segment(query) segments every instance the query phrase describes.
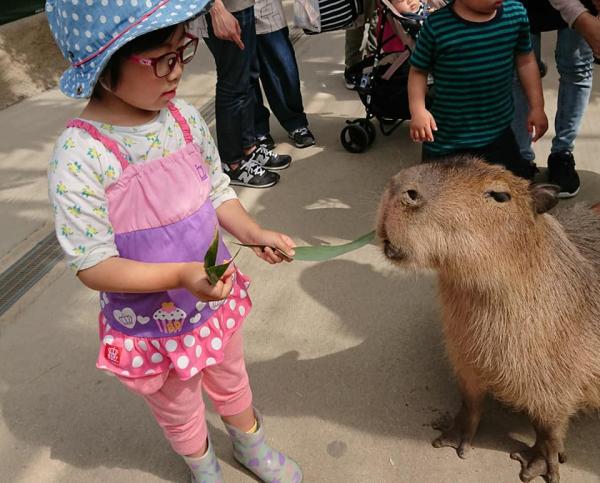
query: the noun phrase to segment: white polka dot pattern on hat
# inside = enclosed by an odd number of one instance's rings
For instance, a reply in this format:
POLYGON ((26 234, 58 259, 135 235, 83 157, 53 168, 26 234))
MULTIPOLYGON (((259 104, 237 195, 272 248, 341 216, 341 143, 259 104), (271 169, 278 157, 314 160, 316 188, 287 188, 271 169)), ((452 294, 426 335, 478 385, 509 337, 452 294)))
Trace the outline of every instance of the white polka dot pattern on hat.
POLYGON ((187 0, 46 0, 46 11, 51 30, 65 58, 73 64, 84 62, 67 70, 61 78, 60 85, 62 91, 72 97, 89 97, 100 73, 112 54, 126 43, 141 35, 157 29, 184 22, 201 13, 212 4, 212 0, 204 0, 190 4, 187 0), (98 61, 92 66, 89 58, 95 54, 98 61), (112 44, 106 45, 110 39, 115 39, 112 44))

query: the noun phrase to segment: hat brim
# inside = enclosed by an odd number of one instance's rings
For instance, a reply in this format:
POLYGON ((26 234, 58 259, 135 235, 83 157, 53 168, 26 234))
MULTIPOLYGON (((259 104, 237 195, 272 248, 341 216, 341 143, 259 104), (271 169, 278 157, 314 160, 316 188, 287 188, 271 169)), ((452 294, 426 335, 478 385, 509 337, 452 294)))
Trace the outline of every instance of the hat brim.
POLYGON ((208 12, 214 0, 171 0, 143 19, 119 37, 105 50, 89 61, 77 67, 72 66, 64 72, 60 79, 59 86, 62 92, 69 97, 81 99, 90 97, 101 73, 114 53, 127 43, 147 33, 191 20, 208 12))

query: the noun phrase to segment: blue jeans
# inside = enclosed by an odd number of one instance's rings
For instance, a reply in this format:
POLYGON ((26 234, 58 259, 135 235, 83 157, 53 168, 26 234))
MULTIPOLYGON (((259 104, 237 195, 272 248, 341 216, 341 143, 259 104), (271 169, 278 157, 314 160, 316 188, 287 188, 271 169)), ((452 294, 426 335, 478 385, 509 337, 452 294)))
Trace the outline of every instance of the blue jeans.
POLYGON ((257 62, 256 57, 256 37, 254 10, 253 6, 232 14, 238 20, 241 30, 241 39, 245 46, 242 51, 234 42, 219 39, 214 35, 211 19, 207 17, 207 23, 209 36, 205 41, 215 60, 217 72, 216 99, 215 107, 218 150, 222 161, 229 164, 239 162, 244 156, 244 149, 252 146, 257 141, 254 129, 255 97, 253 85, 257 80, 258 68, 252 65, 257 62))
POLYGON ((257 54, 260 73, 260 83, 254 78, 255 108, 255 131, 258 136, 269 134, 269 111, 264 105, 260 85, 262 84, 269 106, 284 129, 289 132, 302 127, 306 127, 308 123, 304 110, 300 88, 300 82, 298 69, 293 47, 290 41, 288 27, 269 33, 257 35, 257 54))
MULTIPOLYGON (((560 78, 557 103, 557 110, 555 118, 555 130, 556 134, 552 141, 551 152, 572 151, 591 93, 594 62, 593 52, 585 40, 576 31, 569 28, 562 28, 557 31, 557 41, 555 51, 555 59, 560 78)), ((528 109, 527 100, 517 79, 513 91, 515 106, 515 113, 512 127, 524 159, 531 161, 535 158, 531 143, 531 138, 527 131, 527 119, 528 109)), ((532 34, 532 41, 536 58, 540 60, 540 34, 532 34)))

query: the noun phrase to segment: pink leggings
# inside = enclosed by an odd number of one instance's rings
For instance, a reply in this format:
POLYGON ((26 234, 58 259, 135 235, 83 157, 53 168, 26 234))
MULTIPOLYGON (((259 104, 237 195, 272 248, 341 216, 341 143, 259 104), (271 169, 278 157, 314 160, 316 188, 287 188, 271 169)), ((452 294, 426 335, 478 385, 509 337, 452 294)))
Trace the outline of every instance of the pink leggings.
POLYGON ((118 376, 121 382, 131 390, 144 398, 173 448, 175 452, 181 455, 189 455, 199 451, 205 443, 208 435, 205 417, 205 407, 202 396, 202 388, 206 391, 216 410, 222 416, 231 416, 242 412, 252 405, 252 395, 244 361, 243 348, 243 337, 239 329, 227 343, 223 362, 216 365, 207 367, 195 376, 185 381, 180 380, 173 371, 146 377, 133 379, 118 376))

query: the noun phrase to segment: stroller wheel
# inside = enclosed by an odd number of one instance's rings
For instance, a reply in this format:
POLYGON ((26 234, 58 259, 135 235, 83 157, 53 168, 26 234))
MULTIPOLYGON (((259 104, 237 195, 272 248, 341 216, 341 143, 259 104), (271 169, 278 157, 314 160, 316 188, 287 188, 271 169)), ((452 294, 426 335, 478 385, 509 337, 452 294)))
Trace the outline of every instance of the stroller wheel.
POLYGON ((369 135, 366 128, 358 123, 352 123, 345 126, 340 135, 340 139, 342 144, 346 150, 352 153, 360 153, 365 151, 369 145, 369 135))
POLYGON ((376 137, 376 129, 372 122, 368 119, 361 119, 360 121, 360 125, 364 127, 367 132, 368 136, 368 145, 370 146, 374 141, 376 137))

